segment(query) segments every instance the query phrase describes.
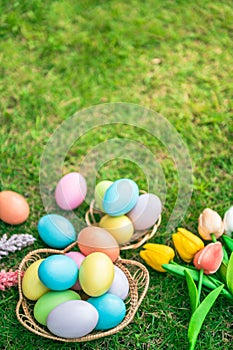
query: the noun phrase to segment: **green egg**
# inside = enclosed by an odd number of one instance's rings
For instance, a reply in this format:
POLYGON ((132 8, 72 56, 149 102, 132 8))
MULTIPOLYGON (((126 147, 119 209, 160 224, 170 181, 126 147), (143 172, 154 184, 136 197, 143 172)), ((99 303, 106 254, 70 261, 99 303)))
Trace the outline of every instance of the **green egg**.
POLYGON ((46 321, 49 313, 57 306, 67 301, 72 300, 80 300, 81 298, 78 293, 75 292, 71 290, 66 290, 64 291, 50 291, 45 294, 38 299, 34 307, 34 316, 37 321, 41 324, 46 325, 46 321))
POLYGON ((107 190, 113 182, 112 181, 104 180, 103 180, 96 185, 94 193, 95 203, 96 208, 99 209, 103 210, 102 203, 104 195, 107 190))

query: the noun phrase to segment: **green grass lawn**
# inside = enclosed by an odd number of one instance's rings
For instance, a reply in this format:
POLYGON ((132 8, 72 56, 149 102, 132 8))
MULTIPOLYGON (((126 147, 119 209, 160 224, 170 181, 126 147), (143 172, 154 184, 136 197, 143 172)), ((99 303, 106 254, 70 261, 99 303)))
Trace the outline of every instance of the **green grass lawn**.
MULTIPOLYGON (((232 203, 232 135, 233 129, 232 112, 233 40, 232 1, 215 1, 203 0, 193 1, 177 0, 119 1, 23 0, 1 0, 0 5, 0 57, 1 149, 1 189, 11 189, 26 196, 31 210, 30 216, 26 223, 14 227, 0 222, 1 234, 29 233, 38 238, 37 223, 40 217, 46 213, 41 198, 39 176, 41 158, 48 140, 58 126, 77 111, 103 103, 123 102, 136 104, 152 110, 164 116, 175 129, 189 152, 192 164, 192 196, 187 211, 178 224, 197 233, 197 218, 206 206, 216 210, 222 216, 232 203)), ((15 309, 18 298, 17 287, 0 293, 0 349, 96 349, 167 349, 184 350, 188 348, 187 332, 190 313, 188 294, 185 282, 169 275, 158 273, 150 268, 150 288, 132 323, 126 328, 113 336, 82 344, 59 343, 37 336, 23 328, 16 318, 15 309)), ((179 174, 167 148, 147 132, 125 125, 125 127, 107 127, 91 130, 72 145, 64 160, 64 173, 74 170, 78 171, 83 158, 97 145, 113 137, 141 142, 155 155, 166 181, 166 194, 161 225, 152 242, 171 244, 171 232, 165 229, 176 202, 179 184, 179 174)), ((196 350, 232 349, 233 333, 233 306, 225 299, 220 296, 206 319, 199 336, 196 350)), ((142 189, 146 189, 146 178, 141 168, 130 160, 117 158, 103 164, 95 175, 97 180, 127 177, 133 178, 142 189)), ((41 240, 37 239, 34 245, 0 260, 0 269, 16 269, 24 255, 32 249, 45 247, 41 240)), ((122 257, 141 261, 138 250, 122 252, 122 257)), ((82 218, 88 206, 84 204, 76 214, 82 218)))

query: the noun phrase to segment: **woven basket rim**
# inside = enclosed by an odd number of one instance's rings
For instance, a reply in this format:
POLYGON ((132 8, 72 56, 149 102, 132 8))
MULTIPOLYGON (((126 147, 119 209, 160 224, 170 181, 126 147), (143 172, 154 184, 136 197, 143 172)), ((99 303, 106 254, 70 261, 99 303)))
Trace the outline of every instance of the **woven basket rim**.
POLYGON ((65 342, 81 342, 90 341, 112 335, 120 331, 128 325, 132 320, 147 292, 149 285, 149 273, 145 266, 138 261, 119 258, 114 264, 120 268, 125 273, 129 283, 129 295, 127 298, 129 305, 124 319, 120 324, 113 328, 106 331, 96 331, 79 338, 66 338, 58 337, 50 332, 47 328, 39 324, 34 318, 30 312, 29 307, 33 302, 24 297, 22 290, 22 274, 27 267, 28 263, 33 262, 39 259, 44 255, 55 254, 64 254, 70 250, 77 246, 77 241, 67 247, 63 250, 61 250, 46 248, 38 249, 30 252, 24 257, 19 266, 18 273, 18 283, 19 299, 16 308, 16 315, 19 322, 28 330, 40 336, 53 340, 65 342), (134 274, 130 273, 130 268, 136 270, 134 274))
MULTIPOLYGON (((139 231, 135 231, 133 235, 129 241, 123 244, 119 245, 120 250, 125 250, 136 249, 143 245, 146 241, 150 240, 155 234, 161 223, 162 218, 161 214, 160 214, 157 220, 152 228, 145 230, 139 231)), ((98 214, 101 216, 106 214, 102 212, 103 211, 94 208, 95 200, 93 199, 90 204, 89 208, 86 212, 85 217, 86 224, 89 226, 99 226, 97 221, 95 219, 94 214, 98 214)), ((144 191, 139 191, 145 193, 147 193, 144 191)))

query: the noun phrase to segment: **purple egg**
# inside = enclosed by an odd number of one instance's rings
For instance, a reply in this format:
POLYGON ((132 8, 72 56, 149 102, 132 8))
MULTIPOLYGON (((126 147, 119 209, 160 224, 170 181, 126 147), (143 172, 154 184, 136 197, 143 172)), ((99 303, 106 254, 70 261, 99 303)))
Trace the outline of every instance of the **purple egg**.
POLYGON ((99 317, 98 313, 95 307, 89 303, 85 301, 81 300, 71 300, 60 304, 52 310, 49 314, 47 318, 47 326, 51 333, 63 338, 78 338, 86 335, 92 331, 96 327, 99 317))
POLYGON ((125 274, 118 266, 114 265, 114 278, 111 286, 107 293, 110 293, 116 295, 123 300, 125 300, 128 295, 129 291, 129 282, 125 274))
POLYGON ((127 215, 129 217, 133 224, 135 231, 140 230, 145 230, 153 226, 154 226, 160 215, 162 210, 162 204, 158 196, 148 193, 147 194, 143 194, 139 196, 138 200, 135 206, 127 215))

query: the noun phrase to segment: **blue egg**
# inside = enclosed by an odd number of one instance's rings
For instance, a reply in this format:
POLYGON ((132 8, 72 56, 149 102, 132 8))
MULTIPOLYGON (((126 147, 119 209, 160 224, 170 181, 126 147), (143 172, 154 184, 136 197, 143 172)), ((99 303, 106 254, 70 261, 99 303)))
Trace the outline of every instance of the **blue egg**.
POLYGON ((139 195, 139 189, 137 185, 133 180, 124 178, 116 181, 106 190, 103 200, 102 205, 104 212, 111 216, 118 216, 123 215, 127 213, 136 205, 139 195))
POLYGON ((115 327, 122 322, 126 314, 126 308, 125 304, 123 300, 117 296, 110 293, 106 293, 98 297, 92 297, 87 300, 87 302, 91 304, 95 307, 98 312, 99 316, 99 319, 97 324, 95 328, 97 330, 105 330, 110 329, 115 327))
POLYGON ((57 248, 60 249, 64 248, 75 241, 77 237, 75 230, 73 226, 69 220, 64 217, 60 215, 54 214, 49 214, 44 216, 39 220, 38 225, 38 230, 40 238, 49 246, 53 248, 57 248))
POLYGON ((74 260, 67 256, 60 254, 56 254, 48 257, 41 263, 38 270, 38 274, 39 278, 44 285, 48 288, 52 290, 59 291, 65 290, 71 288, 76 282, 78 278, 78 274, 79 270, 74 260))

